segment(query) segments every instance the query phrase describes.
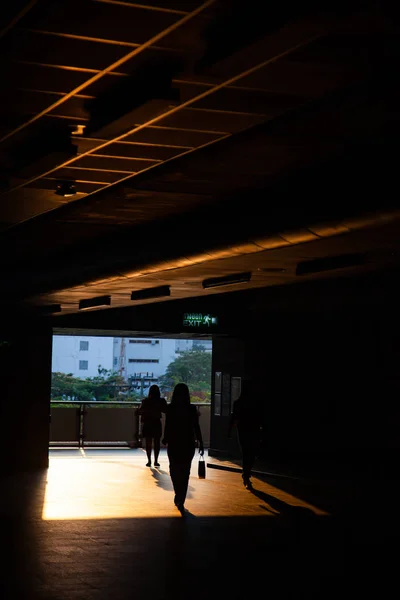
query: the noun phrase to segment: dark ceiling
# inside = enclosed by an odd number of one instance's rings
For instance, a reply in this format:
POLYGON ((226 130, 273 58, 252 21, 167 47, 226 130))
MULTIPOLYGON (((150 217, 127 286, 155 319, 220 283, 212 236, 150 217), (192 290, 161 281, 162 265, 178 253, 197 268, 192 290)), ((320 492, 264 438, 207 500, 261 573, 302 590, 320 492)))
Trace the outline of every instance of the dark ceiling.
POLYGON ((28 312, 59 304, 61 315, 79 311, 79 301, 109 295, 111 308, 160 301, 159 297, 131 299, 131 292, 170 285, 166 300, 214 294, 238 289, 261 288, 347 273, 353 275, 399 266, 399 206, 397 190, 399 115, 399 20, 391 2, 331 1, 286 2, 199 0, 40 0, 28 2, 16 1, 1 14, 0 43, 3 83, 0 95, 0 230, 2 303, 28 312), (205 289, 203 280, 250 272, 250 281, 205 289), (69 184, 74 195, 58 195, 69 184))

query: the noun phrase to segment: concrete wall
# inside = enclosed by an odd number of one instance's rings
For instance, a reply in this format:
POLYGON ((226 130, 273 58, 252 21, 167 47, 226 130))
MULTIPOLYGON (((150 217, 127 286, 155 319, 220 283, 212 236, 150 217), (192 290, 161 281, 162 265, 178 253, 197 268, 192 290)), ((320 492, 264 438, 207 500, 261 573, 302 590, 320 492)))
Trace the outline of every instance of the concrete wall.
MULTIPOLYGON (((238 342, 214 339, 214 370, 226 371, 229 375, 242 374, 251 377, 264 401, 264 438, 262 454, 265 458, 283 463, 300 460, 375 461, 392 459, 400 451, 400 410, 399 406, 400 380, 398 367, 400 360, 399 321, 396 309, 388 303, 384 308, 380 305, 341 309, 297 312, 254 315, 254 321, 242 341, 243 357, 238 342)), ((212 417, 211 452, 238 455, 237 443, 226 439, 227 416, 212 417)))
MULTIPOLYGON (((125 375, 127 379, 135 374, 133 373, 153 373, 155 379, 164 374, 166 369, 170 363, 174 361, 176 357, 175 348, 175 339, 152 339, 152 337, 145 338, 125 337, 125 362, 126 368, 125 375), (136 360, 140 360, 140 362, 133 362, 136 360), (150 362, 155 360, 159 362, 150 362), (149 362, 141 362, 149 360, 149 362)), ((121 351, 121 338, 115 338, 114 347, 114 356, 118 361, 121 351)), ((119 370, 117 365, 114 369, 119 370)))
POLYGON ((1 338, 8 343, 1 351, 2 379, 2 423, 1 440, 2 472, 11 473, 48 467, 49 426, 51 377, 52 330, 44 324, 36 323, 15 323, 15 328, 4 334, 1 338))
POLYGON ((304 314, 301 319, 294 318, 280 322, 267 349, 256 339, 251 350, 260 392, 266 398, 266 447, 278 452, 327 453, 368 452, 383 449, 400 448, 397 428, 399 412, 395 399, 400 391, 396 371, 391 369, 400 357, 398 348, 394 348, 395 332, 394 323, 389 313, 376 311, 339 311, 332 313, 304 314))
POLYGON ((245 344, 244 340, 233 336, 225 337, 216 336, 213 340, 212 373, 212 394, 210 428, 210 443, 209 454, 215 456, 222 454, 228 454, 234 456, 240 456, 240 449, 237 442, 236 436, 232 436, 232 440, 228 440, 227 434, 229 418, 231 412, 232 404, 231 389, 232 377, 238 377, 243 378, 248 375, 249 367, 246 363, 245 344), (221 387, 220 398, 216 389, 216 380, 215 373, 220 373, 219 379, 221 387))

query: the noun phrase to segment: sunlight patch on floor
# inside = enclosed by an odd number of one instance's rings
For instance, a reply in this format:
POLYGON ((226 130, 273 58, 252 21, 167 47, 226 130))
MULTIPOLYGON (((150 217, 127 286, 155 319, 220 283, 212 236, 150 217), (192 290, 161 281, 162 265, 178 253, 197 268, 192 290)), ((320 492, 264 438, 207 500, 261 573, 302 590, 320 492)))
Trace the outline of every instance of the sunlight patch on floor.
MULTIPOLYGON (((48 473, 45 498, 42 516, 43 520, 150 518, 181 517, 173 503, 174 495, 166 458, 160 459, 161 467, 156 469, 145 467, 142 460, 113 457, 86 458, 83 452, 80 458, 51 458, 48 473)), ((259 480, 254 479, 255 495, 243 488, 240 474, 208 468, 206 480, 200 480, 197 476, 197 459, 193 463, 187 498, 185 506, 191 514, 198 517, 247 516, 275 516, 280 514, 282 506, 286 509, 294 507, 307 509, 317 515, 326 515, 327 513, 271 485, 259 480)))

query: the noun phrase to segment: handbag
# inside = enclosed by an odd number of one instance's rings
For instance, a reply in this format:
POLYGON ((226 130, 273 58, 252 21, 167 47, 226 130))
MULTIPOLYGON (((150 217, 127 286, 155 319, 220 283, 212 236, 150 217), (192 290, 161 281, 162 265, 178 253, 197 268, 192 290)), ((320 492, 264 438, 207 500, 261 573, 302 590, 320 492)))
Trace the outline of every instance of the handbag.
POLYGON ((206 465, 203 454, 202 456, 201 454, 198 463, 198 477, 202 479, 206 478, 206 465))

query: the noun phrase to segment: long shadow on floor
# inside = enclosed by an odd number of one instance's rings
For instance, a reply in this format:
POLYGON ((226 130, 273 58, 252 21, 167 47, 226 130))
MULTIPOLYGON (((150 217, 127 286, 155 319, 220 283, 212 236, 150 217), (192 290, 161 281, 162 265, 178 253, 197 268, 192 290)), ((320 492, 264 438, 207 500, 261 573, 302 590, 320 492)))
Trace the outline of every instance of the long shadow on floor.
MULTIPOLYGON (((299 492, 303 483, 284 479, 274 480, 274 486, 312 502, 332 511, 329 517, 317 517, 314 512, 306 508, 292 505, 257 488, 257 483, 248 491, 261 500, 267 510, 273 509, 277 515, 275 520, 283 525, 280 531, 287 532, 281 538, 288 542, 286 549, 287 576, 291 577, 295 572, 300 590, 310 574, 313 584, 310 588, 311 597, 318 588, 323 598, 367 596, 373 595, 386 597, 396 584, 397 562, 397 549, 400 538, 400 530, 397 481, 385 480, 348 482, 344 490, 340 489, 341 481, 336 482, 337 489, 331 488, 328 497, 326 491, 317 491, 318 483, 314 481, 304 493, 299 492)), ((272 478, 262 478, 270 483, 272 478)))
POLYGON ((266 508, 264 517, 197 517, 114 519, 41 520, 41 510, 46 480, 40 477, 36 480, 30 479, 28 487, 14 488, 9 498, 14 504, 2 505, 3 574, 0 583, 2 600, 25 598, 32 600, 117 600, 144 598, 166 600, 242 599, 247 597, 312 598, 333 599, 374 595, 387 598, 397 586, 397 530, 389 525, 394 523, 394 504, 387 502, 384 489, 374 490, 332 516, 317 516, 306 508, 295 507, 254 487, 252 492, 266 508), (268 506, 277 514, 272 516, 268 506))

